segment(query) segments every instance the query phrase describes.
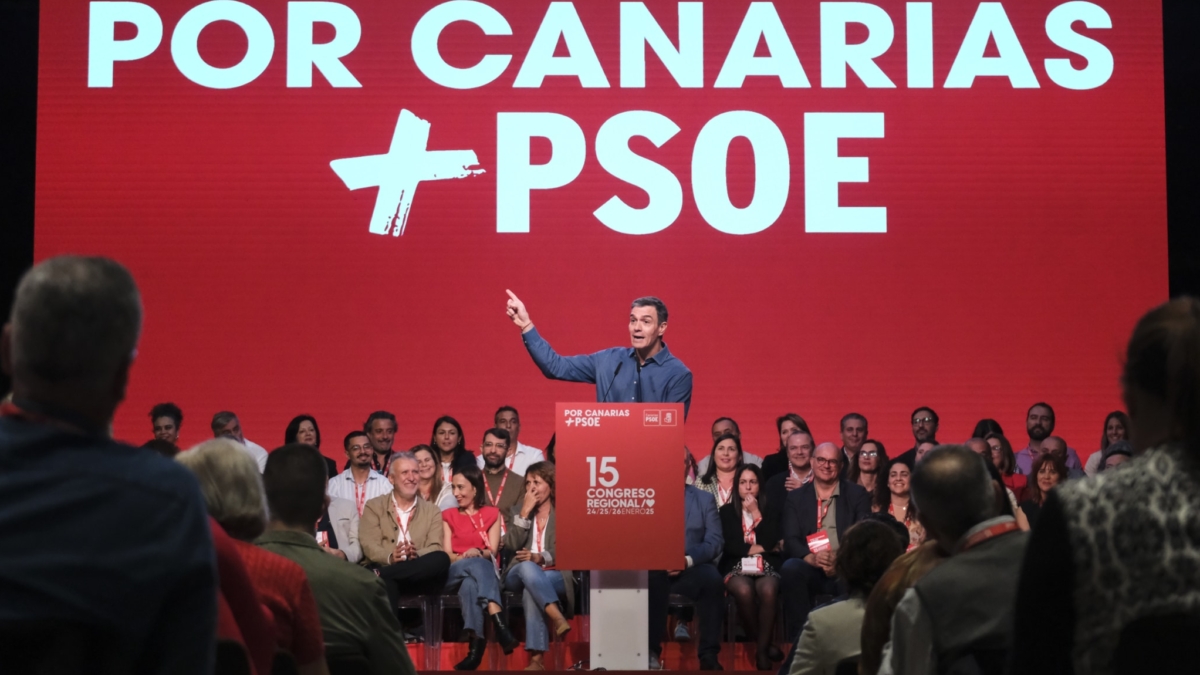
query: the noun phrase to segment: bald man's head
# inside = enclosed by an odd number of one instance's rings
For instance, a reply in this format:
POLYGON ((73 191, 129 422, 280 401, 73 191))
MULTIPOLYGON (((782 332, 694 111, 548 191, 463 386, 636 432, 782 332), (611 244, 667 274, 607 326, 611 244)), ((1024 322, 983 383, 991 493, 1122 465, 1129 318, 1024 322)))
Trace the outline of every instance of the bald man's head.
POLYGON ((932 450, 916 465, 911 478, 911 497, 917 507, 920 520, 937 539, 945 550, 950 551, 961 537, 974 526, 997 515, 991 478, 982 457, 964 445, 941 445, 932 450))
POLYGON ((816 446, 813 453, 813 465, 814 477, 817 481, 827 484, 837 481, 840 471, 840 464, 842 457, 842 453, 838 446, 829 442, 824 442, 816 446))

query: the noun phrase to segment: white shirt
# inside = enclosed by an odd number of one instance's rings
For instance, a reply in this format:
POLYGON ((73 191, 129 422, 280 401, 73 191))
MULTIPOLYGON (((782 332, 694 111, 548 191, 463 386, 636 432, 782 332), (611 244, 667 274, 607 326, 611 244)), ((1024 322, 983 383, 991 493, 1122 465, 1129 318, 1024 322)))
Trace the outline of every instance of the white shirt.
MULTIPOLYGON (((505 463, 509 470, 518 475, 524 476, 528 467, 532 464, 546 460, 542 450, 524 444, 519 441, 515 452, 506 458, 505 463)), ((477 458, 477 466, 482 470, 485 464, 483 457, 480 454, 477 458)))
MULTIPOLYGON (((356 485, 351 469, 348 469, 329 480, 327 494, 332 498, 348 499, 357 506, 356 485)), ((394 488, 385 476, 371 469, 367 475, 366 492, 364 502, 380 495, 390 493, 394 488)))
MULTIPOLYGON (((761 467, 763 459, 753 453, 743 452, 743 456, 745 464, 752 464, 761 467)), ((697 462, 697 476, 702 476, 707 470, 712 455, 704 457, 697 462)))
POLYGON ((256 461, 260 474, 264 471, 268 456, 267 451, 261 446, 247 439, 241 444, 243 449, 256 461))

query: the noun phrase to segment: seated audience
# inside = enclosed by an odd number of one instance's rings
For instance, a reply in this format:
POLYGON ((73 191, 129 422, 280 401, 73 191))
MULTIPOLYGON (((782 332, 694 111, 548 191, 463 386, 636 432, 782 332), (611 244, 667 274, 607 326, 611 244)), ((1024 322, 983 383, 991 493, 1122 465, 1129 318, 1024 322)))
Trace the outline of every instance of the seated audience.
POLYGON ((1003 435, 1003 431, 1000 425, 996 420, 990 418, 986 418, 979 421, 974 428, 972 435, 973 438, 985 438, 991 434, 1003 435))
POLYGON ((452 416, 442 416, 435 421, 429 446, 437 451, 442 475, 443 482, 451 483, 454 470, 461 467, 476 466, 475 456, 465 448, 465 438, 460 424, 452 416))
POLYGON ((936 542, 931 540, 911 549, 895 560, 878 582, 866 602, 861 634, 860 673, 879 673, 883 651, 890 638, 892 618, 897 606, 906 592, 931 570, 946 559, 947 555, 936 542))
POLYGON ((475 670, 481 663, 486 647, 484 627, 484 610, 493 623, 497 639, 506 654, 512 653, 518 643, 509 630, 504 620, 496 567, 500 544, 501 517, 496 507, 486 505, 484 478, 472 461, 466 467, 456 467, 452 479, 452 490, 459 507, 442 511, 443 529, 443 549, 447 551, 451 562, 445 591, 458 591, 465 629, 468 635, 469 648, 467 656, 453 667, 457 670, 475 670))
POLYGON ((796 637, 804 624, 817 596, 824 594, 839 596, 834 567, 839 547, 839 537, 870 512, 871 498, 862 487, 838 478, 842 453, 833 443, 822 443, 813 451, 814 481, 787 494, 782 522, 785 561, 781 569, 789 634, 796 637))
POLYGON ((1068 476, 1066 465, 1060 457, 1049 453, 1044 453, 1037 458, 1032 467, 1034 474, 1027 486, 1026 495, 1026 500, 1020 503, 1016 514, 1016 519, 1022 530, 1030 530, 1035 526, 1040 516, 1040 511, 1052 489, 1067 480, 1068 476))
MULTIPOLYGON (((396 417, 393 413, 383 410, 373 412, 369 415, 363 426, 363 432, 368 435, 373 451, 371 462, 372 469, 384 476, 388 475, 388 470, 392 456, 392 448, 398 428, 396 417)), ((348 469, 351 461, 347 460, 343 470, 348 469)))
POLYGON ((1068 479, 1072 479, 1081 478, 1085 476, 1083 469, 1078 464, 1072 468, 1068 461, 1068 453, 1069 449, 1065 440, 1057 436, 1051 436, 1044 439, 1042 447, 1044 453, 1048 453, 1054 455, 1064 462, 1068 467, 1068 479))
POLYGON ((937 443, 932 441, 919 442, 913 457, 913 463, 919 462, 925 455, 937 446, 937 443))
MULTIPOLYGON (((1184 297, 1162 304, 1138 320, 1129 342, 1121 381, 1126 409, 1130 411, 1130 441, 1138 456, 1119 470, 1105 472, 1089 480, 1065 483, 1051 494, 1033 531, 1022 569, 1016 604, 1016 633, 1011 672, 1034 675, 1045 673, 1114 673, 1114 655, 1124 628, 1147 617, 1195 613, 1200 604, 1200 578, 1195 574, 1200 523, 1200 474, 1197 451, 1200 447, 1200 415, 1196 415, 1200 391, 1200 301, 1184 297)), ((1157 671, 1147 664, 1144 672, 1188 672, 1196 663, 1187 662, 1157 671)), ((1146 661, 1154 661, 1156 654, 1142 654, 1146 661)))
POLYGON ((573 615, 574 581, 570 571, 557 569, 555 563, 556 538, 555 499, 555 465, 549 462, 539 462, 528 466, 525 474, 526 488, 521 504, 514 507, 512 523, 504 537, 504 545, 515 552, 502 575, 504 587, 511 592, 522 593, 525 621, 525 650, 531 655, 528 670, 545 670, 543 654, 548 648, 547 619, 557 637, 561 637, 572 629, 567 619, 573 615))
POLYGON ((1024 500, 1027 481, 1027 477, 1020 473, 1015 464, 1015 457, 1010 443, 1003 435, 992 433, 985 437, 985 439, 992 451, 992 462, 1001 474, 1003 484, 1014 493, 1019 503, 1024 500))
POLYGON ((756 641, 756 663, 758 670, 771 670, 773 661, 780 661, 784 655, 771 643, 778 608, 779 570, 783 562, 778 543, 780 539, 779 524, 769 513, 761 499, 761 471, 756 465, 742 465, 735 473, 737 496, 718 509, 721 524, 724 546, 718 569, 724 578, 727 591, 734 598, 746 635, 756 641))
POLYGON ((842 540, 835 566, 839 578, 848 590, 848 597, 813 611, 803 629, 796 647, 790 671, 790 675, 835 675, 840 661, 857 656, 861 653, 862 645, 861 636, 867 598, 878 581, 896 558, 904 553, 904 543, 888 525, 870 520, 865 520, 851 527, 842 540))
POLYGON ((295 444, 278 448, 270 454, 263 476, 270 520, 267 531, 255 541, 262 548, 291 560, 303 568, 317 604, 327 658, 358 657, 368 659, 373 675, 398 673, 412 675, 415 671, 401 635, 401 628, 389 604, 384 582, 369 570, 345 562, 323 551, 315 540, 315 528, 326 499, 326 469, 320 453, 309 445, 295 444))
POLYGON ((715 440, 710 456, 711 460, 706 470, 695 483, 695 487, 713 495, 718 508, 728 503, 736 490, 734 473, 739 466, 743 464, 743 454, 739 437, 732 434, 724 434, 715 440))
POLYGON ((501 542, 511 524, 513 516, 512 509, 524 495, 525 483, 523 476, 508 468, 505 464, 509 442, 508 434, 504 429, 495 428, 485 431, 480 450, 484 466, 482 471, 485 483, 485 504, 497 507, 501 515, 501 542))
MULTIPOLYGON (((727 434, 731 434, 738 437, 740 442, 740 429, 734 419, 727 417, 721 417, 714 422, 711 429, 712 437, 714 444, 720 436, 727 434)), ((761 465, 764 459, 754 454, 747 452, 743 452, 743 463, 761 465)), ((710 462, 710 456, 705 456, 699 460, 697 467, 697 475, 701 475, 707 472, 710 462)))
POLYGON ((911 416, 911 421, 914 444, 913 448, 899 455, 896 460, 904 463, 911 467, 915 465, 919 448, 922 443, 929 443, 936 447, 937 441, 936 437, 939 426, 939 417, 933 409, 927 406, 923 406, 916 409, 911 416))
POLYGON ((1113 411, 1105 418, 1099 450, 1091 455, 1085 463, 1085 473, 1089 476, 1094 475, 1103 469, 1102 461, 1103 453, 1110 445, 1116 442, 1128 439, 1130 423, 1128 415, 1122 411, 1113 411))
POLYGON ((86 625, 113 637, 108 642, 116 669, 132 672, 211 674, 217 615, 217 577, 212 536, 201 490, 191 472, 155 453, 110 440, 108 433, 115 411, 123 400, 142 324, 142 300, 133 278, 123 266, 105 258, 62 256, 43 261, 24 274, 16 291, 11 314, 0 338, 0 365, 12 381, 12 399, 0 405, 0 466, 0 615, 11 625, 37 620, 86 625))
MULTIPOLYGON (((513 406, 503 406, 496 411, 494 418, 494 424, 496 428, 502 429, 509 434, 509 446, 503 464, 511 471, 523 477, 529 465, 546 460, 542 450, 526 445, 519 441, 520 427, 520 420, 518 411, 513 406)), ((477 460, 478 467, 482 470, 484 466, 482 455, 477 460)))
MULTIPOLYGON (((317 422, 313 415, 303 414, 293 418, 286 427, 284 445, 300 443, 309 445, 320 450, 321 446, 321 436, 317 422)), ((337 474, 337 463, 328 457, 324 457, 327 467, 327 472, 330 479, 337 474)))
POLYGON ((366 502, 371 499, 391 492, 391 485, 384 476, 372 469, 372 459, 373 449, 368 437, 364 432, 352 431, 344 439, 344 448, 350 463, 350 467, 328 481, 327 493, 330 497, 351 500, 355 505, 356 514, 361 518, 366 502))
POLYGON ((862 443, 861 447, 855 458, 855 463, 846 474, 845 478, 851 482, 859 485, 873 495, 876 491, 877 483, 886 482, 886 473, 880 471, 880 467, 889 465, 886 450, 880 440, 868 439, 862 443))
POLYGON ((390 461, 388 479, 393 488, 391 492, 367 501, 359 528, 359 538, 365 560, 378 570, 380 578, 384 580, 391 608, 396 609, 400 596, 437 593, 445 585, 451 561, 443 549, 443 532, 441 512, 434 504, 418 498, 419 477, 416 458, 409 452, 396 454, 390 461))
POLYGON ((887 478, 886 489, 878 491, 874 494, 872 511, 891 515, 894 519, 905 526, 909 534, 907 545, 909 549, 922 543, 925 538, 925 532, 918 519, 910 497, 911 468, 903 462, 896 460, 889 465, 886 474, 887 478))
POLYGON ((788 436, 786 449, 787 463, 781 472, 767 479, 763 489, 764 499, 774 522, 782 523, 783 510, 787 495, 791 492, 813 481, 812 455, 815 445, 812 435, 806 430, 797 430, 788 436))
MULTIPOLYGON (((842 441, 843 462, 840 478, 847 478, 852 470, 858 466, 858 455, 867 438, 868 424, 866 417, 856 412, 851 412, 842 417, 840 424, 840 433, 842 441)), ((848 479, 852 482, 858 482, 853 479, 848 479)))
POLYGON ((651 669, 661 669, 661 653, 666 624, 669 595, 674 594, 684 595, 695 603, 699 619, 700 636, 698 650, 700 670, 722 670, 718 657, 720 647, 724 608, 724 588, 716 564, 724 547, 715 500, 711 494, 692 486, 684 486, 685 554, 678 569, 666 571, 650 571, 649 576, 649 645, 651 669))
POLYGON ((291 654, 295 659, 299 673, 313 675, 327 673, 321 630, 316 604, 304 570, 294 562, 249 543, 264 533, 267 522, 267 512, 261 477, 254 461, 231 439, 214 439, 198 446, 179 456, 178 461, 195 474, 201 486, 209 513, 233 539, 258 596, 271 615, 278 648, 291 654))
POLYGON ((939 446, 915 467, 912 480, 912 498, 919 508, 920 519, 928 534, 950 557, 927 574, 906 591, 893 616, 890 640, 883 654, 880 675, 922 673, 967 672, 1000 673, 1012 641, 1013 609, 1019 562, 1023 554, 1027 537, 1009 516, 996 516, 996 499, 986 464, 977 454, 961 445, 939 446))
POLYGON ((181 428, 183 417, 181 409, 172 402, 156 404, 149 413, 152 424, 152 431, 154 439, 172 444, 177 446, 179 433, 181 428))
POLYGON ((267 452, 263 447, 245 438, 239 419, 235 413, 227 411, 221 411, 214 415, 210 425, 214 438, 227 438, 235 441, 241 445, 242 449, 255 460, 261 473, 266 464, 267 452))
POLYGON ((352 563, 358 563, 364 559, 359 541, 360 517, 353 501, 340 498, 331 498, 317 525, 316 537, 319 545, 328 553, 352 563))
POLYGON ((417 459, 420 482, 419 487, 419 496, 424 500, 433 504, 443 511, 452 508, 457 508, 457 501, 454 497, 451 482, 442 480, 442 476, 437 455, 434 450, 427 445, 421 444, 413 447, 410 451, 417 459))
POLYGON ((218 640, 230 640, 244 646, 250 663, 252 674, 271 673, 278 645, 273 617, 257 591, 234 540, 210 515, 209 520, 215 553, 220 584, 218 593, 217 634, 218 640))
POLYGON ((1096 453, 1102 455, 1099 470, 1101 472, 1113 469, 1133 458, 1133 446, 1127 441, 1123 440, 1119 440, 1109 445, 1102 453, 1096 453))
POLYGON ((764 458, 761 465, 764 481, 769 482, 771 478, 778 474, 786 472, 789 464, 787 449, 787 440, 794 431, 802 431, 809 433, 808 423, 799 415, 795 413, 788 413, 776 419, 777 432, 780 440, 777 451, 764 458))
MULTIPOLYGON (((1032 464, 1044 450, 1043 442, 1052 435, 1056 422, 1055 413, 1049 404, 1042 402, 1032 405, 1027 414, 1027 432, 1029 439, 1029 445, 1014 455, 1020 472, 1028 476, 1032 475, 1032 464)), ((1074 469, 1083 469, 1075 450, 1067 446, 1065 462, 1069 470, 1074 469)))
POLYGON ((156 438, 146 442, 140 447, 152 450, 169 459, 172 459, 178 455, 180 450, 177 446, 170 442, 162 440, 156 438))

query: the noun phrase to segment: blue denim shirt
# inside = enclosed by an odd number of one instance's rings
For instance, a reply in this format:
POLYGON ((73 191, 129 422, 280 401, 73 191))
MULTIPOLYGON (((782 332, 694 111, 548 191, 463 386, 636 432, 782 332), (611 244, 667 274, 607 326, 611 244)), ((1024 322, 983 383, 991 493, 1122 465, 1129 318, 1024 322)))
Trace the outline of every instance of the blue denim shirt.
POLYGON ((616 347, 589 354, 565 357, 556 353, 546 340, 533 328, 521 336, 533 360, 546 377, 566 381, 595 383, 597 402, 683 402, 685 419, 689 410, 692 392, 692 373, 682 362, 671 354, 665 343, 660 351, 640 367, 633 347, 616 347))

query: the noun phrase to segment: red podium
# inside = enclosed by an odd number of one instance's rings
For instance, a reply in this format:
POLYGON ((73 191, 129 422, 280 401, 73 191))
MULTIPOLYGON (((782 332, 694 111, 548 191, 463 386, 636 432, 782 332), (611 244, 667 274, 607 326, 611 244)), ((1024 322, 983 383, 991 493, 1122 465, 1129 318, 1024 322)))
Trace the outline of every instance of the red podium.
POLYGON ((647 668, 648 600, 646 571, 679 569, 684 566, 684 432, 682 403, 558 403, 556 414, 556 460, 557 566, 564 569, 591 570, 590 666, 612 670, 642 670, 647 668))

